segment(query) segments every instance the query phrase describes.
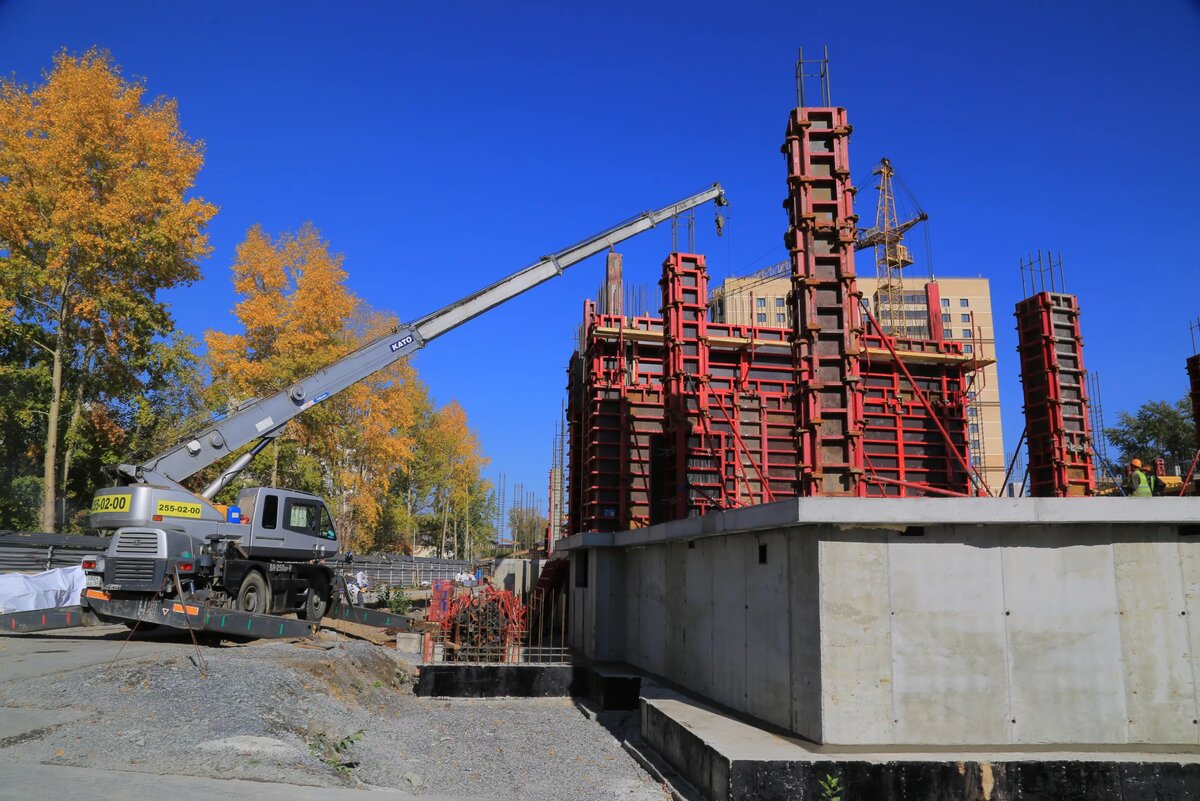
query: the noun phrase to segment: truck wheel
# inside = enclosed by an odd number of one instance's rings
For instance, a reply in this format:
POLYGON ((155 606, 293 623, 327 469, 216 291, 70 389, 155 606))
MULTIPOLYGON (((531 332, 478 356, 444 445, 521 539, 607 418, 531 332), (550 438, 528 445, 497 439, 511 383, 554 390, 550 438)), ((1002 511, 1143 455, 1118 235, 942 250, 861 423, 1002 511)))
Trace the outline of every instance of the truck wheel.
POLYGON ((321 577, 315 577, 310 584, 306 596, 306 602, 299 616, 308 621, 319 622, 327 613, 329 606, 329 589, 327 581, 321 577))
POLYGON ((260 614, 269 614, 270 608, 270 589, 262 574, 256 571, 250 571, 243 581, 238 594, 236 604, 237 609, 244 612, 260 614))

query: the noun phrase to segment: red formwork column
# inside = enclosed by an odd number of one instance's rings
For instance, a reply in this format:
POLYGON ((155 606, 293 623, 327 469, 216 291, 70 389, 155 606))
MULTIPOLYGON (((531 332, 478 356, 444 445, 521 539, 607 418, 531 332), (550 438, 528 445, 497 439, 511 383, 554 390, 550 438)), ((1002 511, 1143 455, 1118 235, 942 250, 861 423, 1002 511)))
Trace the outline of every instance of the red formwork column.
POLYGON ((667 435, 672 453, 667 468, 668 484, 674 488, 675 508, 673 518, 680 519, 724 507, 723 449, 712 442, 707 331, 708 304, 707 275, 703 255, 672 253, 664 262, 661 280, 664 346, 664 398, 667 409, 667 435))
POLYGON ((1031 492, 1036 497, 1059 497, 1092 495, 1095 484, 1092 447, 1077 297, 1062 293, 1042 292, 1018 303, 1016 309, 1021 377, 1024 396, 1028 450, 1028 464, 1031 492))
POLYGON ((783 151, 787 159, 789 194, 784 204, 790 219, 785 241, 791 258, 791 288, 789 295, 793 325, 791 336, 795 374, 795 438, 801 467, 798 495, 864 495, 862 445, 862 403, 859 391, 860 336, 863 332, 855 274, 853 245, 856 220, 848 156, 848 138, 851 131, 843 108, 794 108, 789 119, 783 151))

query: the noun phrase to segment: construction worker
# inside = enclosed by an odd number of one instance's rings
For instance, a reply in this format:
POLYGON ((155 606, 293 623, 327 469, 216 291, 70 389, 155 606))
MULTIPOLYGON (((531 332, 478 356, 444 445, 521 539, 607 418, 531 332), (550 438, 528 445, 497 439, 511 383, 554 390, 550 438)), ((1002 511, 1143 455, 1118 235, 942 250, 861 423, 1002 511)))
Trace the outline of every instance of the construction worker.
POLYGON ((1152 497, 1152 480, 1146 471, 1144 471, 1142 460, 1135 458, 1130 461, 1130 497, 1152 497))

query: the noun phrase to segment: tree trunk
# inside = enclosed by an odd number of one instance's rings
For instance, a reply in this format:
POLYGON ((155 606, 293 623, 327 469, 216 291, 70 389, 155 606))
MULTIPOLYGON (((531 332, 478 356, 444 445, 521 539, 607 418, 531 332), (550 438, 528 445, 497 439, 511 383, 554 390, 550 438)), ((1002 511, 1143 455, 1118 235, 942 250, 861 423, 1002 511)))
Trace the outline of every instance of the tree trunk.
POLYGON ((62 362, 63 334, 60 326, 52 356, 52 392, 48 411, 47 430, 44 449, 43 480, 43 497, 40 518, 40 527, 45 531, 50 532, 55 530, 56 482, 56 467, 59 436, 58 428, 62 397, 62 378, 63 366, 62 362))
MULTIPOLYGON (((83 367, 75 387, 70 417, 64 439, 65 448, 61 476, 61 497, 66 500, 71 467, 76 449, 75 440, 82 416, 82 410, 84 403, 84 387, 87 376, 91 368, 93 352, 89 349, 84 356, 83 367)), ((63 523, 65 528, 67 522, 65 512, 63 523)))
POLYGON ((448 498, 443 498, 443 522, 440 545, 439 548, 439 558, 445 558, 445 543, 447 530, 448 516, 448 498))

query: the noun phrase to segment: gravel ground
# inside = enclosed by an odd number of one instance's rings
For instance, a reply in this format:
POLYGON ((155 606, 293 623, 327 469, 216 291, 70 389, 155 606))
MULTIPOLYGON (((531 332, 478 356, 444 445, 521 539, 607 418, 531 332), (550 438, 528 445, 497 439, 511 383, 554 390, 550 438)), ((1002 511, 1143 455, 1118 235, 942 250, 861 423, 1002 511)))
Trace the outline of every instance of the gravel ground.
POLYGON ((209 673, 202 678, 191 654, 181 649, 172 654, 0 685, 0 705, 43 709, 76 708, 89 713, 83 719, 3 749, 9 759, 86 767, 113 767, 146 772, 274 781, 322 786, 371 786, 476 798, 607 799, 664 800, 663 791, 621 747, 610 731, 585 717, 569 699, 425 699, 411 695, 409 664, 390 650, 359 641, 343 641, 332 650, 304 648, 292 643, 262 642, 247 646, 202 649, 209 673), (343 740, 361 730, 361 737, 349 743, 343 740))

